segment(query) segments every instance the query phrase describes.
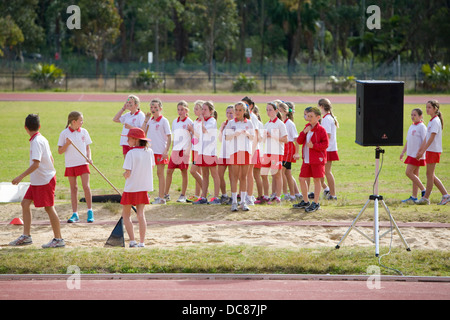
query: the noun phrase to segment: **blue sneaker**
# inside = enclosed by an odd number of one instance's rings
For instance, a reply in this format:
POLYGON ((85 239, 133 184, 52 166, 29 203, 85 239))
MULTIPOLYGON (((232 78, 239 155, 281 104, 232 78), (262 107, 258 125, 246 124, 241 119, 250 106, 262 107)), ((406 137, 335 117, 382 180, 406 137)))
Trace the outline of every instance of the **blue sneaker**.
POLYGON ((94 215, 92 210, 90 208, 87 212, 87 222, 90 223, 94 222, 94 215))
POLYGON ((70 223, 78 222, 79 221, 79 217, 77 213, 73 213, 73 215, 69 218, 67 222, 70 223))
POLYGON ((196 201, 192 203, 194 204, 208 204, 208 200, 206 198, 201 197, 196 201))
POLYGON ((418 200, 417 198, 410 196, 408 199, 402 200, 402 203, 406 203, 411 202, 413 203, 418 200))

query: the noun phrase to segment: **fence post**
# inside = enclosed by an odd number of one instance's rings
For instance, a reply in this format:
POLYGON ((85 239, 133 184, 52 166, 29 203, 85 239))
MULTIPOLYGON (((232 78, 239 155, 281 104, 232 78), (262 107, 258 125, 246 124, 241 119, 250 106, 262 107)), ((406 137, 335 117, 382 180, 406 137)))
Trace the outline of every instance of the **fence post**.
POLYGON ((67 93, 68 89, 68 85, 69 73, 66 73, 65 81, 66 79, 65 84, 65 90, 67 93))
POLYGON ((117 74, 115 71, 114 76, 114 92, 117 92, 117 74))
POLYGON ((313 78, 313 91, 315 95, 316 92, 316 76, 314 73, 313 78))
POLYGON ((12 73, 12 90, 14 93, 15 89, 15 82, 14 84, 15 80, 15 74, 13 70, 12 73))
POLYGON ((264 93, 266 93, 266 89, 267 75, 268 74, 264 73, 264 93))

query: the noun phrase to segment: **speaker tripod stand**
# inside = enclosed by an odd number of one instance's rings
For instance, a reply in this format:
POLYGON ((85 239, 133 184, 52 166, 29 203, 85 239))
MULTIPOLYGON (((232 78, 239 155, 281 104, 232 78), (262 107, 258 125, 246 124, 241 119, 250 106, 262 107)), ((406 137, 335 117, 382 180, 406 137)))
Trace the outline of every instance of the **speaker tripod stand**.
POLYGON ((369 198, 364 206, 352 223, 335 248, 339 249, 341 245, 346 238, 353 229, 375 244, 375 254, 378 258, 379 254, 379 239, 386 235, 390 230, 392 233, 392 228, 395 228, 402 241, 405 246, 407 251, 411 251, 409 246, 404 238, 401 233, 395 221, 383 199, 382 195, 378 195, 378 186, 379 168, 379 164, 380 154, 385 152, 378 146, 375 151, 376 164, 375 165, 375 173, 374 194, 369 196, 369 198), (374 216, 373 239, 367 235, 362 231, 356 227, 356 224, 361 217, 372 200, 374 201, 374 216), (380 235, 378 213, 379 202, 380 202, 388 215, 391 225, 391 229, 380 235))

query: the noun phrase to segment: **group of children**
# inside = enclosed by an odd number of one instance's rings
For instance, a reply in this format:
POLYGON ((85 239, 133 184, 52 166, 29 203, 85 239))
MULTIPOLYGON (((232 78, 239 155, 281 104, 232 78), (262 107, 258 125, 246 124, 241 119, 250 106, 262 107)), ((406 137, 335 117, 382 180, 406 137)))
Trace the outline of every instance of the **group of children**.
MULTIPOLYGON (((153 168, 157 166, 158 192, 154 204, 165 204, 170 198, 169 193, 174 169, 180 169, 182 177, 181 194, 176 202, 191 202, 195 204, 231 204, 231 211, 249 211, 249 205, 280 203, 283 195, 286 200, 300 200, 292 206, 312 213, 320 208, 319 198, 322 187, 327 200, 336 200, 335 180, 331 170, 332 163, 339 160, 336 138, 337 118, 333 115, 331 103, 328 99, 320 99, 317 107, 307 107, 304 111, 305 127, 298 134, 293 119, 295 108, 293 103, 279 100, 267 103, 266 110, 269 122, 262 124, 258 106, 248 97, 226 108, 226 119, 217 129, 217 113, 212 102, 199 100, 194 103, 195 120, 190 120, 188 102, 180 101, 177 105, 178 117, 172 121, 172 129, 168 120, 162 115, 163 105, 160 99, 153 99, 150 103, 150 113, 141 112, 139 98, 131 94, 122 108, 114 116, 113 121, 123 124, 120 142, 124 159, 124 170, 125 185, 121 200, 124 224, 130 239, 130 247, 144 247, 146 225, 144 206, 150 203, 148 192, 153 191, 153 168), (139 244, 135 239, 131 216, 131 207, 135 205, 139 224, 139 244), (293 165, 301 156, 302 162, 299 179, 300 191, 291 171, 293 165), (186 195, 189 172, 195 180, 195 196, 188 199, 186 195), (210 174, 214 184, 213 199, 207 200, 210 174), (225 172, 228 167, 231 197, 226 192, 225 172), (314 192, 308 194, 311 177, 314 182, 314 192), (269 173, 272 177, 272 193, 269 198, 269 173), (252 193, 256 183, 257 198, 252 193)), ((25 121, 25 129, 30 136, 30 167, 11 182, 16 185, 29 174, 31 184, 22 202, 24 233, 9 245, 24 245, 32 243, 30 232, 31 220, 31 202, 37 207, 44 207, 49 215, 55 238, 42 247, 65 247, 61 234, 58 216, 54 208, 54 196, 56 181, 53 159, 48 142, 39 132, 40 124, 39 116, 30 113, 25 121)), ((442 118, 437 101, 428 101, 426 113, 432 117, 427 130, 422 121, 422 110, 414 109, 411 116, 414 123, 408 132, 407 141, 400 158, 406 153, 406 175, 413 181, 413 194, 407 201, 423 204, 429 203, 429 197, 434 183, 443 195, 440 204, 446 204, 450 199, 444 186, 434 173, 442 148, 442 118), (427 184, 425 189, 418 176, 420 166, 427 165, 427 184), (422 192, 422 198, 418 200, 417 195, 419 188, 422 192)), ((78 112, 70 112, 65 130, 61 132, 58 142, 58 154, 65 154, 65 175, 69 179, 73 213, 67 222, 72 223, 80 220, 77 210, 77 176, 81 178, 87 206, 87 222, 93 222, 92 199, 89 183, 89 166, 92 162, 90 146, 92 142, 88 132, 83 127, 83 115, 78 112)))

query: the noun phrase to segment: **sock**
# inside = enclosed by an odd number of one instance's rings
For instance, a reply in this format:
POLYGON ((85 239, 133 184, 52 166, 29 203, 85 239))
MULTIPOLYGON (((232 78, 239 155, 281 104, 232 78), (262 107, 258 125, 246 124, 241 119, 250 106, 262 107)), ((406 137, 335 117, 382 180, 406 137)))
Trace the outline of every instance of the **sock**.
POLYGON ((241 191, 241 201, 245 203, 246 200, 247 192, 245 192, 241 191))
POLYGON ((233 203, 237 203, 237 193, 231 193, 232 197, 232 201, 233 203))

